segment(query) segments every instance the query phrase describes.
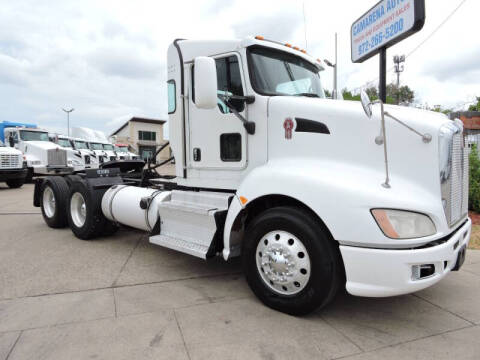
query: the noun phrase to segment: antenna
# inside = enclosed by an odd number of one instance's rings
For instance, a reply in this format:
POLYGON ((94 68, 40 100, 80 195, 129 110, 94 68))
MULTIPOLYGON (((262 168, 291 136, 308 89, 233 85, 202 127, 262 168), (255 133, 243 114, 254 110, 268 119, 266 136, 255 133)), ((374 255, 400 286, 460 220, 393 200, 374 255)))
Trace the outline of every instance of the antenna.
POLYGON ((306 23, 305 6, 305 1, 303 1, 303 12, 304 28, 305 44, 305 50, 308 50, 307 35, 306 23))

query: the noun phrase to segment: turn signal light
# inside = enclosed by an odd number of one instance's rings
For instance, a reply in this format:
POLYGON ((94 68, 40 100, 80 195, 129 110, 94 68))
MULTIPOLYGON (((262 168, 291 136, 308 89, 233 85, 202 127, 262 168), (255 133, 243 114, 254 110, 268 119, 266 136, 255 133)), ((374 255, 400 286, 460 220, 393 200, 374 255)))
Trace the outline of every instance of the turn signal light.
POLYGON ((242 196, 240 196, 239 199, 243 206, 244 205, 248 202, 248 199, 242 196))

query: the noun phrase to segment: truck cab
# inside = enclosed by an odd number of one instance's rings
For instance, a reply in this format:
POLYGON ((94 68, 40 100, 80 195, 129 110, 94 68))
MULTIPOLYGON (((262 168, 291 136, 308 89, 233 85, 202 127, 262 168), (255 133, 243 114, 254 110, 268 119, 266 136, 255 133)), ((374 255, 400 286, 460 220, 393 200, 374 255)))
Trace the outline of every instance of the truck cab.
POLYGON ((86 169, 95 169, 99 167, 99 163, 98 158, 95 153, 88 148, 88 144, 85 140, 78 138, 70 138, 70 141, 72 145, 75 150, 79 151, 82 156, 85 166, 86 169))
POLYGON ((82 171, 86 169, 85 159, 81 151, 76 149, 75 149, 73 141, 70 137, 63 135, 54 135, 54 142, 59 145, 67 151, 67 162, 68 166, 73 167, 75 173, 76 172, 82 171))
POLYGON ((320 225, 317 232, 333 240, 341 262, 348 292, 361 296, 391 296, 416 291, 431 285, 462 264, 472 222, 468 217, 468 157, 463 140, 463 126, 460 120, 452 121, 442 114, 405 107, 370 104, 372 114, 367 117, 359 102, 326 100, 321 81, 322 63, 299 48, 258 37, 229 41, 199 41, 177 40, 168 48, 168 100, 170 143, 176 158, 176 184, 205 191, 230 191, 235 194, 229 206, 224 226, 224 246, 222 250, 225 259, 245 253, 262 258, 251 276, 251 285, 263 292, 266 287, 281 295, 295 294, 296 289, 286 276, 286 289, 274 270, 276 262, 288 262, 280 253, 288 253, 289 245, 276 248, 269 238, 269 231, 262 235, 249 228, 256 217, 275 208, 293 207, 307 211, 320 225), (378 136, 383 119, 388 137, 378 136), (251 240, 245 234, 257 237, 253 245, 244 245, 251 240), (270 245, 260 246, 266 235, 270 245))
POLYGON ((116 153, 114 145, 108 142, 102 142, 102 146, 104 151, 105 151, 108 161, 115 161, 119 159, 117 153, 116 153))
POLYGON ((93 141, 87 141, 88 147, 95 155, 98 160, 99 164, 110 161, 108 155, 104 149, 103 144, 99 142, 93 141))
POLYGON ((26 163, 23 158, 23 154, 18 150, 10 147, 6 147, 0 139, 0 182, 5 182, 11 188, 17 188, 21 187, 24 183, 27 175, 27 167, 26 163))
POLYGON ((67 174, 73 172, 73 167, 70 167, 67 162, 67 150, 56 144, 49 141, 49 135, 47 131, 37 128, 15 127, 8 127, 4 129, 6 145, 21 151, 25 158, 27 163, 28 173, 27 178, 31 179, 32 176, 36 176, 54 174, 67 174))
POLYGON ((115 144, 115 150, 120 161, 121 160, 134 160, 139 159, 139 156, 134 153, 130 152, 127 144, 117 144, 119 143, 115 144))

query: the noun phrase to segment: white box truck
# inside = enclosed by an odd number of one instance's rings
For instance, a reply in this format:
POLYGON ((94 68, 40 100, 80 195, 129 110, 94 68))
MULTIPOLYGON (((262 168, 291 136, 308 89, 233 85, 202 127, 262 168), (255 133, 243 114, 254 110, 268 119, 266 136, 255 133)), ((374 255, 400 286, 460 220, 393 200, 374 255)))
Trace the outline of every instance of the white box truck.
POLYGON ((168 99, 170 142, 175 157, 176 177, 159 176, 156 172, 162 163, 137 169, 141 176, 131 176, 129 171, 114 169, 89 170, 83 176, 51 177, 36 183, 34 203, 42 208, 45 220, 52 227, 69 226, 79 239, 90 239, 114 232, 119 223, 149 232, 152 243, 205 259, 220 256, 227 260, 241 255, 246 280, 258 298, 272 308, 294 315, 304 314, 327 305, 342 287, 355 296, 382 297, 411 293, 431 286, 462 265, 471 231, 471 221, 468 217, 468 157, 464 147, 462 122, 450 120, 442 114, 410 108, 371 103, 364 93, 363 103, 325 99, 320 76, 322 64, 307 54, 290 46, 260 38, 226 41, 201 41, 175 40, 168 49, 168 99))

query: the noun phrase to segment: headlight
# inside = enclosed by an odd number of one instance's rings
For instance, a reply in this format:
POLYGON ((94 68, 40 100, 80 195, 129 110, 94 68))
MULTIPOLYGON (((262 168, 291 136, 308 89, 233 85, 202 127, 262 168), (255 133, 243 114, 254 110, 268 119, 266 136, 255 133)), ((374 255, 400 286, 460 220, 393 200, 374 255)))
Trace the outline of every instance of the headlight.
POLYGON ((379 227, 387 237, 395 239, 408 239, 424 237, 436 234, 436 228, 431 219, 426 215, 408 211, 384 209, 373 209, 372 213, 379 227))
POLYGON ((81 166, 82 164, 81 162, 75 159, 71 160, 68 160, 67 163, 68 165, 81 166))

